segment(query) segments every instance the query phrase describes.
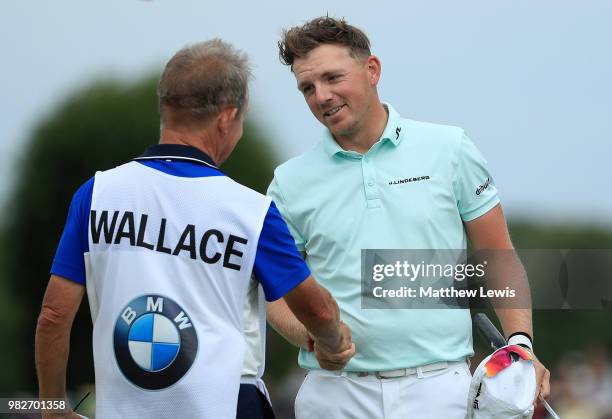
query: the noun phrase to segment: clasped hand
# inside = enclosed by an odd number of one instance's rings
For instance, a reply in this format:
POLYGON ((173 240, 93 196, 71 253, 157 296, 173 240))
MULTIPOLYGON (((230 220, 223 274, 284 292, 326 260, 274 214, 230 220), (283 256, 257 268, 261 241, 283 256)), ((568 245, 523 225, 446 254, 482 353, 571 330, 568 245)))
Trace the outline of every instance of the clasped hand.
POLYGON ((308 351, 314 353, 321 368, 332 371, 343 369, 350 359, 355 355, 356 349, 355 345, 352 341, 350 329, 344 322, 340 321, 340 326, 341 336, 340 343, 334 347, 327 347, 320 342, 316 341, 310 335, 308 341, 308 351))

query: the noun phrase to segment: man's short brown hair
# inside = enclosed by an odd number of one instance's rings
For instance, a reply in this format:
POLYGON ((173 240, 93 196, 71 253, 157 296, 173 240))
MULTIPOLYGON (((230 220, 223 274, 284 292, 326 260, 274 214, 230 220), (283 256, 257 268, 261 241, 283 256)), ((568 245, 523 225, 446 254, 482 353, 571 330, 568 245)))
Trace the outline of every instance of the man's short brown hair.
POLYGON ((371 55, 369 40, 363 31, 349 24, 343 19, 336 19, 329 17, 318 17, 302 25, 283 30, 281 41, 278 42, 280 60, 284 65, 292 66, 295 59, 301 58, 305 56, 311 51, 321 45, 326 44, 333 44, 348 47, 352 57, 367 57, 371 55))
POLYGON ((163 120, 164 116, 164 110, 169 109, 192 120, 203 121, 219 112, 224 107, 230 106, 238 108, 240 114, 245 104, 249 80, 251 76, 251 72, 246 54, 236 49, 231 45, 219 39, 214 39, 188 46, 177 52, 167 64, 159 81, 158 92, 160 112, 163 120))

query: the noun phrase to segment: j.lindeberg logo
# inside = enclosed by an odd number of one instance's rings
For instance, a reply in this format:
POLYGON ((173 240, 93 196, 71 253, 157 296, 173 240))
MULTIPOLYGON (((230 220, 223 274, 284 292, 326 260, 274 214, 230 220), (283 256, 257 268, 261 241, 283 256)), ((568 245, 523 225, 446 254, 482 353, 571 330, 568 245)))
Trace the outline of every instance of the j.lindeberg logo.
POLYGON ((396 134, 396 140, 398 139, 401 131, 401 127, 397 127, 395 132, 396 134))
POLYGON ((413 177, 402 179, 397 180, 393 180, 388 183, 390 185, 395 185, 420 181, 426 180, 430 180, 430 176, 422 176, 418 177, 413 177))
POLYGON ((479 186, 476 190, 476 195, 479 195, 485 190, 489 187, 491 181, 490 180, 488 177, 484 184, 479 186))

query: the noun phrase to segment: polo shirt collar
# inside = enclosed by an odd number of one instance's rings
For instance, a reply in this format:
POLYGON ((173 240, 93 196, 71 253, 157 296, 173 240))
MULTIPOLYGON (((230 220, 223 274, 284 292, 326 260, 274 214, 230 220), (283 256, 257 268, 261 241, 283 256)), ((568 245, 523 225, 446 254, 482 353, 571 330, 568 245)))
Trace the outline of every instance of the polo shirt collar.
POLYGON ((399 144, 402 138, 401 133, 401 118, 398 112, 389 104, 383 102, 383 105, 387 108, 388 112, 388 119, 387 124, 380 139, 381 140, 388 140, 396 146, 399 144))
POLYGON ((217 168, 214 162, 210 156, 202 151, 192 146, 176 144, 156 144, 148 147, 142 155, 133 160, 153 160, 157 159, 174 160, 188 161, 205 165, 210 167, 217 168))
MULTIPOLYGON (((395 146, 399 144, 402 138, 401 131, 402 130, 401 123, 401 118, 398 112, 388 103, 382 103, 388 111, 388 118, 386 126, 378 142, 389 141, 395 146)), ((361 155, 359 153, 342 149, 335 140, 329 130, 325 129, 323 136, 323 147, 325 152, 331 157, 338 153, 346 155, 361 155)))

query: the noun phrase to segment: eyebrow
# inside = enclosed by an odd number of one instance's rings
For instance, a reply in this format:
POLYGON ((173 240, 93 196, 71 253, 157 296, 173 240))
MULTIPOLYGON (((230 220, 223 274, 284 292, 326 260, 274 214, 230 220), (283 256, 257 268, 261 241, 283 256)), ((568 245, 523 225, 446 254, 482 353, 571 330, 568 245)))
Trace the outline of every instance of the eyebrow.
MULTIPOLYGON (((339 70, 329 70, 323 73, 322 73, 320 77, 323 78, 329 77, 331 75, 341 74, 342 72, 339 70)), ((300 91, 306 86, 313 83, 307 81, 303 81, 305 82, 300 82, 297 87, 300 91)))

